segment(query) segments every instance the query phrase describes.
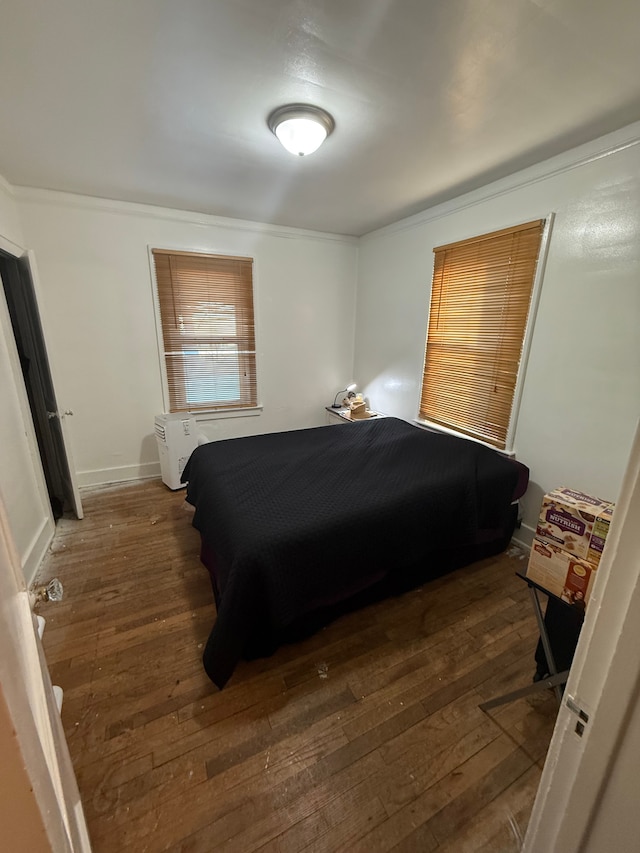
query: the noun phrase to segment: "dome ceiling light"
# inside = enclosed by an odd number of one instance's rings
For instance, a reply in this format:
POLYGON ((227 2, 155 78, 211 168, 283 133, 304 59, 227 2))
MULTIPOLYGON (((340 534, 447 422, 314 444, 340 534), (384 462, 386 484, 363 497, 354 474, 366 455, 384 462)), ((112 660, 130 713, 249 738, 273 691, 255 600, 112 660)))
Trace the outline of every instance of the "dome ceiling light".
POLYGON ((285 149, 294 155, 302 156, 315 152, 336 127, 333 117, 323 109, 311 105, 301 104, 290 104, 278 108, 271 113, 268 118, 268 126, 277 137, 285 149))

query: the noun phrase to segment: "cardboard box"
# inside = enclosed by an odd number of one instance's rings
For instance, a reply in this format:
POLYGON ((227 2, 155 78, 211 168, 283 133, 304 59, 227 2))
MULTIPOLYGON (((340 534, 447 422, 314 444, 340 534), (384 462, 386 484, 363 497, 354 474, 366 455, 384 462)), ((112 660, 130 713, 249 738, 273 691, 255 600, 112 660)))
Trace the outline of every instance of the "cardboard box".
POLYGON ((547 542, 555 544, 579 558, 588 560, 595 566, 599 565, 614 507, 612 503, 562 486, 544 496, 537 527, 536 535, 547 542))
POLYGON ((611 504, 600 512, 594 522, 592 533, 587 556, 588 561, 597 567, 600 561, 606 538, 607 537, 615 505, 611 504))
POLYGON ((596 574, 596 568, 586 560, 580 559, 553 543, 548 542, 536 536, 533 541, 526 576, 550 592, 576 607, 584 608, 588 601, 596 574))

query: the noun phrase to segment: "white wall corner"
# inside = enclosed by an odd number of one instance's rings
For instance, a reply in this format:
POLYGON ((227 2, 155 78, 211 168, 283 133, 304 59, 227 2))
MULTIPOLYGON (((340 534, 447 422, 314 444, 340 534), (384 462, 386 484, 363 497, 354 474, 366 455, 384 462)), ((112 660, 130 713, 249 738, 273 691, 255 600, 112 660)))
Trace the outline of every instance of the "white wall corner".
POLYGON ((23 232, 21 218, 14 187, 0 174, 0 248, 10 253, 18 256, 22 254, 23 232))
POLYGON ((14 189, 10 183, 0 174, 0 191, 4 193, 13 199, 15 195, 14 189))

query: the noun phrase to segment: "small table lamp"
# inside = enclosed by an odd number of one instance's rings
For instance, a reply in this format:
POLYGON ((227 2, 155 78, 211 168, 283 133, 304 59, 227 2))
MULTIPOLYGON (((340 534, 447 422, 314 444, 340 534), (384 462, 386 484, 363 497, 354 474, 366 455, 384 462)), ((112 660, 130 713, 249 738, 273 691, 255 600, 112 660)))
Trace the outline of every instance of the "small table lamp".
POLYGON ((337 408, 335 409, 341 408, 341 403, 338 402, 338 399, 342 394, 347 393, 354 391, 357 386, 357 383, 352 383, 342 390, 337 393, 332 404, 332 408, 337 408))

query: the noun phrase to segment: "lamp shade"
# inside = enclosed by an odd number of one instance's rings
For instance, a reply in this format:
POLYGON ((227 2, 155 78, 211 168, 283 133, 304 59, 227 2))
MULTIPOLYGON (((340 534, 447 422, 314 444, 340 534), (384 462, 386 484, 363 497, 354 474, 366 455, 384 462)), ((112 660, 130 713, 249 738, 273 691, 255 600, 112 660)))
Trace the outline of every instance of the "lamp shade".
POLYGON ((293 104, 278 108, 269 115, 268 122, 269 127, 287 151, 298 156, 305 156, 316 151, 335 127, 334 119, 325 111, 320 108, 309 105, 299 104, 293 104))

